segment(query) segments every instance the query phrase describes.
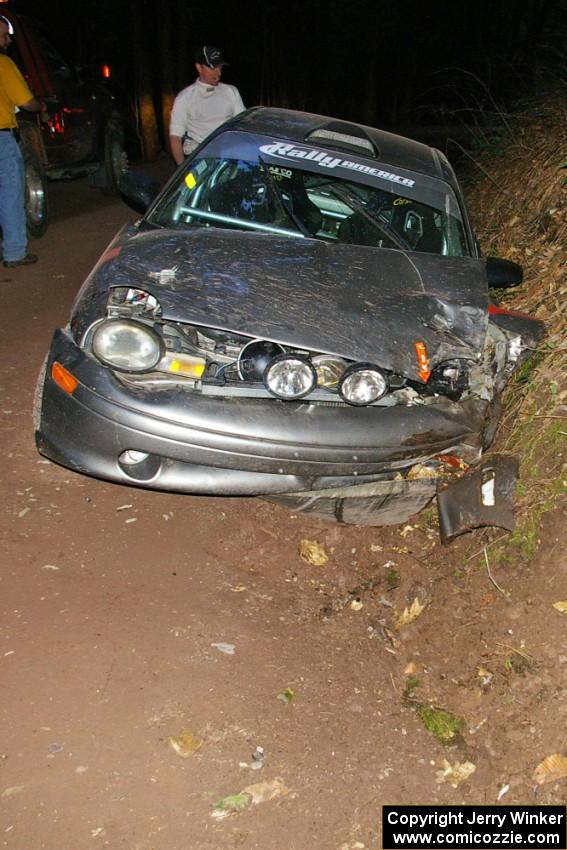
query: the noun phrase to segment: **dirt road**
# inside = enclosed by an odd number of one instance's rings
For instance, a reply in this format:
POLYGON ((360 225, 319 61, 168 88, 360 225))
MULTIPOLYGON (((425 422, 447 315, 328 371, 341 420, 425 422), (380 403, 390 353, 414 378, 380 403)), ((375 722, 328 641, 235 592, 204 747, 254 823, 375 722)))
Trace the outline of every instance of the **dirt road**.
POLYGON ((532 771, 545 756, 567 748, 565 620, 549 606, 566 597, 566 566, 557 563, 558 518, 541 531, 548 543, 526 570, 507 568, 491 574, 479 566, 479 552, 497 533, 471 535, 451 547, 441 548, 431 513, 402 529, 357 529, 292 515, 283 508, 257 500, 184 497, 116 486, 71 473, 42 459, 35 451, 31 411, 35 380, 55 326, 65 323, 76 288, 119 226, 131 216, 125 205, 102 197, 81 182, 52 185, 53 222, 45 238, 31 247, 42 257, 36 267, 0 271, 2 306, 0 432, 2 439, 0 606, 0 846, 18 850, 83 850, 100 847, 134 850, 197 850, 231 848, 355 850, 380 847, 381 804, 533 802, 563 802, 564 783, 535 784, 532 771), (423 705, 443 707, 464 720, 447 748, 426 729, 423 705), (298 547, 303 538, 320 543, 330 558, 322 567, 301 560, 298 547), (452 788, 447 764, 473 764, 470 777, 452 788), (416 598, 423 609, 407 626, 400 617, 416 598), (226 805, 242 811, 214 808, 214 803, 257 785, 226 805))

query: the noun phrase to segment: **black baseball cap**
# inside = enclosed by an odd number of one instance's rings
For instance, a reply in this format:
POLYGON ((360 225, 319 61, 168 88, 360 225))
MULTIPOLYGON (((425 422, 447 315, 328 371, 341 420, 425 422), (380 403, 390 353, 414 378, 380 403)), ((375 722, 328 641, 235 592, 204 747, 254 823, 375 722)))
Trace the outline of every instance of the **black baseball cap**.
POLYGON ((205 65, 210 68, 214 68, 220 65, 226 65, 228 64, 223 58, 221 51, 215 46, 206 45, 201 47, 196 51, 195 58, 196 63, 205 65))

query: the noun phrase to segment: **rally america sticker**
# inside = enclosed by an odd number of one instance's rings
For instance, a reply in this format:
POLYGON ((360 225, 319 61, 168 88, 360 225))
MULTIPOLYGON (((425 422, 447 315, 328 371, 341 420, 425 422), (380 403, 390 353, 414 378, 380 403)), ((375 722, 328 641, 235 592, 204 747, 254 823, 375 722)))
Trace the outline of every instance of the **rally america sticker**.
POLYGON ((298 147, 291 143, 275 142, 260 147, 260 152, 276 157, 287 159, 296 159, 311 160, 321 166, 331 169, 342 168, 366 174, 408 187, 414 187, 415 181, 390 172, 368 166, 361 163, 332 156, 327 153, 313 148, 309 149, 298 147))

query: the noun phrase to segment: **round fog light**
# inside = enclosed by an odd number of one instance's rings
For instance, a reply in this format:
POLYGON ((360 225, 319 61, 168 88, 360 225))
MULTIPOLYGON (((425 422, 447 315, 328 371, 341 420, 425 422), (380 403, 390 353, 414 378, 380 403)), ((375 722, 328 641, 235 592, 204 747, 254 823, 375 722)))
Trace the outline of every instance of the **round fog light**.
POLYGON ((118 465, 122 471, 129 479, 142 482, 154 479, 160 472, 163 459, 160 455, 156 455, 143 452, 136 450, 124 450, 118 457, 118 465))
POLYGON ((143 452, 134 450, 125 450, 119 457, 119 461, 126 465, 133 465, 141 463, 149 457, 148 453, 143 452))
POLYGON ((339 384, 339 391, 344 400, 350 404, 360 406, 370 405, 386 394, 388 390, 388 384, 385 376, 374 364, 361 363, 352 365, 344 372, 339 384))
POLYGON ((276 357, 269 363, 264 373, 264 382, 269 391, 278 398, 289 400, 299 399, 306 395, 316 386, 317 378, 316 371, 309 360, 299 355, 284 354, 276 357))
POLYGON ((317 374, 317 380, 318 386, 323 387, 332 388, 336 387, 346 367, 346 363, 343 359, 330 355, 317 355, 312 358, 312 362, 317 374))

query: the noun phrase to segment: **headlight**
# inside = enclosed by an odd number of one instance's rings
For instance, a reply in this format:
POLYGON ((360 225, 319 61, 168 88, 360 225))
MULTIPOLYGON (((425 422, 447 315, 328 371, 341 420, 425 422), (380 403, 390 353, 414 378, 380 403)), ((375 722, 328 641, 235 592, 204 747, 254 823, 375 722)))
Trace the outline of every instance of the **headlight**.
POLYGON ((158 363, 164 352, 164 345, 162 339, 155 331, 143 324, 129 320, 115 319, 110 319, 97 326, 92 338, 92 350, 95 356, 103 363, 116 369, 128 372, 144 372, 151 371, 158 363))
POLYGON ((312 362, 317 374, 317 386, 331 388, 336 387, 346 367, 345 361, 340 358, 330 355, 317 355, 312 358, 312 362))
POLYGON ((351 365, 344 373, 339 383, 339 391, 345 401, 350 404, 362 406, 372 404, 388 392, 388 383, 385 376, 376 366, 366 363, 360 363, 351 365))
POLYGON ((264 381, 269 391, 279 398, 289 400, 299 399, 307 394, 315 387, 317 380, 315 369, 307 359, 297 355, 282 354, 275 357, 268 365, 264 374, 264 381))

